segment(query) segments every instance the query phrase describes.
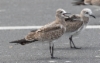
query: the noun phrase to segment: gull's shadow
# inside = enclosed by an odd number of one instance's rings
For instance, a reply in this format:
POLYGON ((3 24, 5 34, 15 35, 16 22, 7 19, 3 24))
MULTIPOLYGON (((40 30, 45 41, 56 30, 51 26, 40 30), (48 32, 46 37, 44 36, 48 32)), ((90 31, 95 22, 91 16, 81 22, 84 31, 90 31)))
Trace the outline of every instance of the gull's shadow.
POLYGON ((79 49, 72 48, 68 47, 70 48, 56 48, 53 50, 68 50, 66 51, 71 50, 81 50, 83 48, 79 49))
POLYGON ((53 59, 49 57, 39 58, 35 59, 38 60, 48 60, 46 61, 55 60, 70 60, 72 58, 68 57, 65 57, 62 56, 58 57, 54 57, 53 59))
POLYGON ((93 57, 81 56, 82 57, 76 56, 71 57, 67 56, 69 57, 65 56, 67 57, 59 56, 61 57, 56 57, 53 59, 52 59, 49 57, 44 57, 40 58, 42 57, 35 59, 28 59, 25 61, 44 61, 57 60, 76 60, 77 59, 82 60, 91 59, 95 59, 95 57, 93 57))
POLYGON ((55 60, 59 60, 63 58, 56 57, 52 58, 48 57, 40 57, 38 58, 33 59, 35 58, 31 59, 33 58, 25 60, 28 61, 39 61, 37 60, 41 61, 40 60, 44 61, 42 60, 46 61, 55 60))
POLYGON ((81 49, 77 49, 71 48, 55 48, 55 50, 99 50, 100 48, 100 47, 82 47, 81 49))
MULTIPOLYGON (((35 58, 30 58, 25 61, 42 61, 40 60, 44 61, 57 60, 76 60, 77 59, 81 60, 85 59, 83 60, 88 59, 94 59, 96 57, 92 57, 82 56, 81 57, 77 56, 69 57, 71 56, 66 57, 68 56, 65 57, 61 56, 57 57, 56 55, 52 60, 50 56, 48 56, 44 57, 46 56, 42 57, 44 56, 40 57, 42 56, 35 58)), ((55 48, 55 50, 66 50, 64 51, 73 50, 82 50, 80 51, 89 50, 94 50, 92 51, 97 50, 99 50, 100 48, 100 47, 82 47, 81 49, 77 49, 65 48, 55 48)))

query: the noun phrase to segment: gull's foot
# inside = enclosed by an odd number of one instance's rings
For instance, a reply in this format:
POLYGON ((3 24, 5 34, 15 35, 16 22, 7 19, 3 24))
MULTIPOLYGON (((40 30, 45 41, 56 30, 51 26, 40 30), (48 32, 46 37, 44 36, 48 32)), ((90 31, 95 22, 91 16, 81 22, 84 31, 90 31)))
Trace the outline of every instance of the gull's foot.
POLYGON ((55 59, 55 57, 51 57, 51 59, 55 59))
POLYGON ((73 49, 81 49, 81 47, 70 47, 73 49))

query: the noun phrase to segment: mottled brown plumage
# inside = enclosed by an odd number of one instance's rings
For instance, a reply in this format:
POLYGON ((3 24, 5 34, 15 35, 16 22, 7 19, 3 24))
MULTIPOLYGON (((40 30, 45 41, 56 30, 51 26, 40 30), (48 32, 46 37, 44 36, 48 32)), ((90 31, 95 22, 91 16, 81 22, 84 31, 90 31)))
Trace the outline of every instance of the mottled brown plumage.
MULTIPOLYGON (((67 36, 69 36, 70 43, 70 47, 73 48, 77 48, 73 42, 72 37, 78 35, 87 25, 89 21, 89 16, 92 16, 94 18, 96 17, 92 15, 92 11, 90 9, 86 8, 82 10, 80 14, 76 14, 72 15, 68 18, 70 18, 70 20, 67 20, 66 23, 66 32, 67 36), (71 45, 72 43, 73 45, 74 46, 71 45)), ((66 17, 65 21, 67 19, 66 17)))
POLYGON ((100 0, 82 0, 74 2, 75 5, 88 5, 86 4, 91 5, 95 5, 100 6, 100 0))
POLYGON ((52 22, 45 25, 39 29, 38 30, 34 30, 29 33, 27 33, 29 34, 25 36, 25 40, 30 41, 36 40, 41 41, 52 41, 59 38, 62 34, 63 35, 66 29, 65 26, 66 28, 65 19, 64 20, 65 16, 63 14, 62 16, 63 10, 62 9, 58 9, 56 13, 56 20, 52 22))
POLYGON ((50 44, 49 48, 50 48, 51 59, 52 57, 53 59, 53 46, 54 46, 52 42, 53 41, 59 38, 65 33, 66 29, 66 25, 65 22, 66 24, 65 19, 66 16, 65 15, 66 11, 62 9, 58 9, 56 12, 56 20, 46 25, 45 25, 39 29, 38 30, 34 30, 29 33, 28 32, 28 36, 27 34, 24 39, 19 40, 10 42, 11 43, 18 43, 22 45, 23 45, 37 41, 44 42, 44 41, 48 41, 50 44))
MULTIPOLYGON (((63 35, 63 33, 65 32, 64 28, 61 29, 61 27, 60 26, 63 26, 58 23, 58 24, 55 24, 55 25, 53 24, 52 26, 49 26, 49 27, 43 27, 38 30, 36 32, 32 32, 28 34, 25 38, 26 40, 30 41, 35 39, 40 41, 52 41, 52 40, 58 39, 60 36, 63 35), (54 25, 54 26, 53 25, 54 25), (57 26, 58 25, 58 26, 57 26)), ((55 23, 56 23, 56 20, 55 23)))
POLYGON ((73 19, 70 21, 71 20, 68 21, 67 19, 66 24, 66 32, 74 32, 80 28, 83 24, 87 24, 89 20, 89 18, 84 16, 81 17, 81 15, 80 13, 80 15, 76 14, 77 15, 72 15, 69 17, 73 19), (82 22, 81 20, 82 17, 83 20, 82 22))
POLYGON ((77 30, 82 26, 83 22, 79 21, 72 22, 70 21, 71 22, 66 22, 66 32, 73 32, 77 30))
MULTIPOLYGON (((100 0, 93 0, 89 1, 90 3, 90 4, 95 5, 96 5, 100 6, 100 0)), ((88 1, 84 1, 87 3, 88 1)))

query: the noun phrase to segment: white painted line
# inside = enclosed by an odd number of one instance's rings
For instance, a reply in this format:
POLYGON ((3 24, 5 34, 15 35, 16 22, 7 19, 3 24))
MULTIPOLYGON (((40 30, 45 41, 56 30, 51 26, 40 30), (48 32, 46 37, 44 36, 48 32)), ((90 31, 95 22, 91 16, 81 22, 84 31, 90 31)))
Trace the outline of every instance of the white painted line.
POLYGON ((100 56, 95 56, 96 58, 100 58, 100 56))
POLYGON ((64 61, 68 63, 72 61, 64 61))
POLYGON ((7 11, 3 9, 1 10, 0 11, 1 12, 7 11))
POLYGON ((48 61, 51 63, 57 62, 55 61, 48 61))
POLYGON ((89 25, 85 28, 90 29, 100 29, 100 25, 89 25))
MULTIPOLYGON (((0 26, 0 30, 10 30, 23 29, 37 29, 43 27, 41 26, 2 26, 1 28, 0 26)), ((100 25, 89 25, 85 28, 90 29, 100 29, 100 25)))
POLYGON ((2 26, 4 27, 0 27, 0 30, 10 30, 23 29, 37 29, 43 27, 41 26, 2 26))

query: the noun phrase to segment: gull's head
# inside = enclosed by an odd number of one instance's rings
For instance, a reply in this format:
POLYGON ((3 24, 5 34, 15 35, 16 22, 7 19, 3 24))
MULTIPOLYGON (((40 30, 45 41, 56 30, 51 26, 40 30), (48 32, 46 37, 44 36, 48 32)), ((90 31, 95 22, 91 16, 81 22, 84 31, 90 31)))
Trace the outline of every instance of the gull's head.
POLYGON ((91 9, 87 8, 86 8, 82 10, 81 13, 83 15, 87 17, 92 16, 90 17, 96 18, 93 14, 91 9))
POLYGON ((63 18, 68 17, 66 14, 70 14, 71 13, 67 13, 64 9, 57 9, 56 13, 56 17, 60 18, 61 17, 65 17, 63 18))

